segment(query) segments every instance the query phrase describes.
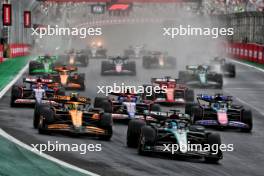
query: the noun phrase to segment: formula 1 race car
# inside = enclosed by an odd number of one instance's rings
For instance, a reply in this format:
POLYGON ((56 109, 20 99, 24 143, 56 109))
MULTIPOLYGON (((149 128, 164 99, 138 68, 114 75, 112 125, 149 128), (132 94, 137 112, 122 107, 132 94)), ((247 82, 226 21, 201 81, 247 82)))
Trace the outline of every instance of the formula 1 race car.
POLYGON ((85 97, 81 97, 76 94, 72 94, 71 96, 55 96, 54 99, 57 103, 52 105, 43 105, 41 104, 35 107, 34 118, 34 127, 38 127, 39 133, 42 134, 48 134, 58 132, 66 132, 79 135, 89 135, 97 137, 103 140, 110 140, 112 136, 112 119, 111 114, 103 112, 101 109, 90 108, 90 99, 85 97))
POLYGON ((39 78, 28 77, 23 80, 23 85, 13 85, 11 91, 11 95, 10 106, 13 107, 25 105, 31 106, 29 105, 34 105, 37 103, 43 103, 43 104, 47 103, 51 103, 53 102, 49 99, 51 98, 55 95, 63 95, 65 94, 65 90, 58 84, 54 83, 52 80, 39 78))
POLYGON ((153 153, 168 153, 173 155, 190 156, 200 157, 204 158, 206 162, 217 162, 224 157, 220 148, 221 143, 221 139, 219 134, 209 132, 205 131, 204 126, 195 125, 191 125, 191 119, 189 115, 180 113, 176 110, 171 111, 173 112, 160 112, 156 113, 150 112, 149 116, 153 119, 140 120, 136 119, 130 121, 128 126, 127 135, 127 143, 128 147, 137 147, 139 155, 149 155, 153 153), (216 148, 216 151, 212 151, 213 148, 216 148), (196 147, 188 147, 194 145, 196 147))
POLYGON ((94 41, 91 45, 90 51, 91 55, 91 58, 107 58, 107 49, 106 49, 103 47, 101 42, 100 42, 95 43, 94 41))
POLYGON ((179 73, 179 77, 180 81, 188 86, 194 87, 209 88, 216 88, 221 89, 223 85, 223 75, 215 72, 211 71, 209 66, 207 65, 190 65, 186 66, 186 71, 180 71, 179 73))
POLYGON ((210 69, 216 72, 225 75, 223 76, 234 78, 236 75, 236 69, 235 64, 229 63, 223 58, 215 57, 214 59, 210 61, 210 69))
POLYGON ((129 48, 124 50, 124 56, 130 58, 139 58, 146 54, 145 46, 134 46, 136 47, 129 46, 129 48))
POLYGON ((101 70, 101 74, 104 75, 136 75, 136 65, 135 61, 128 61, 128 58, 117 57, 115 58, 110 58, 110 61, 102 61, 101 70))
POLYGON ((39 56, 37 60, 31 61, 30 60, 29 67, 29 74, 31 75, 35 75, 48 73, 52 74, 50 73, 55 73, 55 71, 53 69, 54 63, 57 59, 57 57, 55 56, 50 56, 47 55, 43 56, 39 56))
POLYGON ((160 106, 157 104, 150 103, 148 104, 140 101, 139 97, 140 96, 135 94, 129 93, 112 93, 110 94, 118 98, 115 98, 111 99, 108 97, 97 97, 95 98, 94 107, 96 108, 100 108, 104 109, 105 112, 111 113, 114 120, 128 120, 137 118, 143 118, 143 112, 146 110, 156 111, 160 111, 160 106))
POLYGON ((172 57, 167 55, 167 53, 157 52, 149 52, 147 55, 143 56, 143 67, 148 69, 153 68, 167 68, 165 69, 171 68, 175 68, 176 64, 176 58, 172 57))
POLYGON ((232 102, 233 102, 232 97, 228 96, 224 96, 220 94, 215 94, 217 95, 198 95, 197 97, 198 105, 194 106, 192 109, 193 122, 196 124, 207 126, 226 128, 238 128, 242 130, 242 131, 249 132, 251 131, 253 126, 252 117, 252 112, 249 110, 244 109, 244 107, 239 105, 233 105, 232 102))
POLYGON ((66 90, 85 90, 85 74, 81 73, 81 74, 76 73, 77 69, 77 67, 75 66, 55 66, 54 69, 57 73, 58 74, 53 74, 45 75, 45 78, 50 79, 51 79, 55 82, 57 82, 61 84, 66 90))
POLYGON ((89 56, 85 54, 85 51, 81 50, 76 50, 78 51, 71 50, 73 51, 68 51, 70 52, 63 54, 65 55, 61 55, 56 63, 56 65, 71 65, 81 67, 87 67, 89 63, 89 56))
MULTIPOLYGON (((147 95, 143 93, 142 95, 142 99, 145 100, 151 100, 155 103, 166 105, 185 105, 188 103, 192 103, 194 100, 194 92, 193 90, 186 87, 185 85, 176 83, 179 81, 176 79, 174 79, 168 76, 169 77, 161 78, 152 78, 151 81, 152 84, 149 86, 153 87, 152 93, 151 96, 147 96, 147 95), (153 91, 155 86, 158 86, 163 90, 158 92, 153 91)), ((144 85, 145 87, 149 85, 144 85)))

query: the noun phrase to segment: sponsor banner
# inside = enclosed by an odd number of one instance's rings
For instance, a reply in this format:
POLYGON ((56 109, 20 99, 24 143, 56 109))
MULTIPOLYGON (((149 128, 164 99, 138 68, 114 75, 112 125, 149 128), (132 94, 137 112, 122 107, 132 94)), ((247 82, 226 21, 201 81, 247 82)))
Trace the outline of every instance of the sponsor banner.
POLYGON ((12 8, 11 4, 3 4, 2 12, 2 16, 3 26, 11 26, 12 24, 12 8))
POLYGON ((264 45, 261 45, 253 43, 230 43, 225 45, 226 49, 225 48, 226 54, 227 54, 231 57, 239 59, 241 59, 253 62, 264 64, 264 45))
POLYGON ((21 56, 25 56, 30 54, 30 46, 27 44, 10 44, 9 46, 10 54, 9 52, 9 57, 12 58, 21 56))
POLYGON ((0 63, 4 61, 3 53, 4 49, 3 51, 3 45, 0 45, 0 63))
POLYGON ((24 28, 30 28, 31 26, 31 12, 29 11, 24 11, 24 28))

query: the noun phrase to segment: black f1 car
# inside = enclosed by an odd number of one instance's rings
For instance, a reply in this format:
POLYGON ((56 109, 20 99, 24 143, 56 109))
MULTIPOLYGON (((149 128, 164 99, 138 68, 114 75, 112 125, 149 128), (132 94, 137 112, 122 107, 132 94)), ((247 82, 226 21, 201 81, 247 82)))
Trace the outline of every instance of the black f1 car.
POLYGON ((85 90, 85 74, 81 73, 81 74, 76 73, 77 69, 77 67, 75 66, 55 66, 54 69, 57 73, 55 74, 51 74, 45 75, 46 78, 51 79, 55 82, 57 82, 61 84, 66 90, 85 90))
POLYGON ((52 103, 51 98, 55 95, 63 95, 65 94, 65 90, 58 84, 54 83, 52 80, 48 79, 36 78, 32 77, 28 77, 28 78, 23 79, 23 85, 14 85, 12 86, 11 95, 10 106, 13 107, 25 105, 31 106, 29 105, 35 105, 36 103, 40 103, 44 104, 48 103, 52 103))
POLYGON ((223 85, 223 75, 210 70, 210 67, 207 65, 189 65, 187 66, 186 67, 186 71, 180 71, 179 73, 179 77, 180 81, 184 83, 189 86, 196 87, 218 88, 220 88, 221 89, 223 85))
POLYGON ((225 75, 223 76, 234 78, 236 75, 236 69, 235 64, 231 63, 229 63, 223 58, 215 57, 214 59, 210 61, 210 69, 216 72, 225 75))
POLYGON ((143 56, 143 67, 148 69, 151 68, 175 68, 176 64, 176 58, 172 57, 167 55, 167 53, 157 52, 149 52, 147 55, 143 56))
POLYGON ((96 97, 95 100, 94 107, 96 108, 100 108, 104 109, 105 112, 107 112, 111 113, 114 120, 127 120, 143 118, 142 114, 145 110, 160 111, 160 106, 157 104, 149 103, 145 103, 140 101, 139 95, 128 93, 111 93, 111 95, 117 97, 112 99, 108 97, 96 97))
POLYGON ((90 50, 91 58, 107 58, 107 49, 104 48, 101 42, 96 42, 98 43, 93 42, 91 45, 90 50))
POLYGON ((202 157, 208 162, 217 162, 224 157, 220 148, 221 143, 221 139, 219 134, 209 132, 205 131, 204 127, 196 125, 191 125, 191 119, 189 115, 180 113, 176 110, 172 110, 171 112, 149 112, 152 119, 148 120, 131 120, 129 123, 127 133, 127 143, 128 147, 137 147, 139 155, 149 155, 153 153, 168 153, 174 155, 191 156, 202 157), (217 146, 217 149, 214 151, 211 150, 217 146))
POLYGON ((75 50, 77 51, 72 50, 60 56, 59 57, 55 64, 59 66, 60 65, 71 65, 81 67, 87 67, 89 63, 89 56, 84 52, 86 51, 80 50, 75 50))
MULTIPOLYGON (((142 95, 143 100, 151 100, 155 103, 166 105, 185 105, 194 101, 194 92, 193 90, 188 88, 184 85, 178 83, 178 79, 174 79, 170 77, 167 77, 163 78, 152 78, 151 81, 152 84, 148 86, 152 86, 153 88, 151 96, 147 96, 145 92, 142 95), (154 89, 155 86, 159 86, 162 90, 158 92, 155 92, 154 89)), ((145 87, 149 85, 144 85, 145 87)))
POLYGON ((110 61, 102 61, 101 70, 101 74, 104 75, 136 75, 136 65, 135 61, 128 61, 128 58, 118 57, 114 58, 110 58, 110 61))
POLYGON ((232 104, 233 101, 231 96, 224 96, 220 94, 215 94, 217 95, 198 95, 197 97, 198 105, 197 105, 192 108, 193 122, 200 125, 207 126, 226 128, 238 128, 246 132, 250 132, 252 129, 253 124, 252 119, 252 113, 250 110, 246 110, 243 106, 237 105, 232 104))
POLYGON ((110 114, 104 112, 100 109, 90 108, 90 99, 85 97, 81 97, 75 94, 70 95, 72 96, 55 96, 54 99, 57 103, 52 105, 46 105, 40 104, 35 107, 34 120, 33 124, 35 128, 38 127, 39 133, 42 134, 46 134, 58 132, 65 132, 82 135, 90 135, 98 137, 104 140, 110 140, 112 136, 112 118, 110 114))

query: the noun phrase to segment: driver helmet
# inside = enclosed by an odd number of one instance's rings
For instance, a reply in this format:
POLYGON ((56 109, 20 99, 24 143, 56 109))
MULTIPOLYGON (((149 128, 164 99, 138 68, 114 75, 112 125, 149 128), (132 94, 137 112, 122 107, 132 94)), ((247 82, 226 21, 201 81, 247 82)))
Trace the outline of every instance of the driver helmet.
POLYGON ((73 94, 72 92, 70 96, 71 100, 72 101, 77 101, 78 99, 79 94, 77 92, 73 92, 73 94))

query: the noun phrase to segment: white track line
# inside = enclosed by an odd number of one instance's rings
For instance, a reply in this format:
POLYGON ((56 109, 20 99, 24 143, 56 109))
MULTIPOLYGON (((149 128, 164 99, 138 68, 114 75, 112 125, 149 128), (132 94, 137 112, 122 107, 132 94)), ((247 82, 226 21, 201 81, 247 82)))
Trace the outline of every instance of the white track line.
POLYGON ((7 133, 4 130, 0 129, 0 135, 12 142, 20 146, 25 149, 30 151, 46 159, 63 166, 79 172, 90 176, 100 176, 96 174, 80 168, 65 162, 55 158, 47 154, 43 153, 40 154, 38 151, 34 150, 32 150, 33 148, 20 141, 7 133))
POLYGON ((264 69, 262 69, 258 67, 245 63, 244 63, 240 61, 235 60, 231 58, 230 61, 236 63, 240 64, 241 65, 247 66, 248 67, 253 68, 261 72, 264 72, 264 69))
POLYGON ((7 91, 11 88, 13 84, 17 82, 20 77, 25 73, 28 68, 28 64, 21 70, 20 71, 16 77, 2 90, 0 92, 0 99, 4 96, 7 91))
MULTIPOLYGON (((70 164, 55 158, 49 155, 42 153, 41 155, 40 153, 36 151, 32 151, 33 148, 22 142, 18 140, 4 131, 0 128, 0 135, 20 146, 27 150, 28 150, 42 157, 58 164, 71 169, 87 175, 94 176, 100 176, 96 174, 80 168, 76 166, 70 164)), ((28 62, 27 64, 18 74, 4 89, 0 91, 0 99, 4 96, 7 91, 12 87, 12 85, 16 83, 21 76, 25 73, 28 68, 28 62)))

